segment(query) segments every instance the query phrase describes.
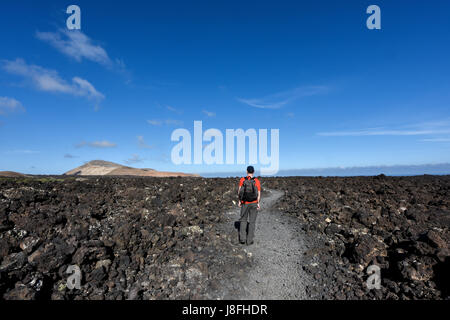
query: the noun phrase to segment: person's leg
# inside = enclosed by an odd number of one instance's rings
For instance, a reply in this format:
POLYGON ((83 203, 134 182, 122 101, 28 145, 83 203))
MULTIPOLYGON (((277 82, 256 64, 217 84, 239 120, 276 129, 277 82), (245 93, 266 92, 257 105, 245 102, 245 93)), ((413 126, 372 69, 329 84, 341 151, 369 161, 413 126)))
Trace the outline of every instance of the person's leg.
POLYGON ((242 204, 241 209, 240 219, 239 236, 239 241, 242 242, 246 242, 247 237, 247 233, 246 228, 247 230, 248 209, 249 204, 242 204))
POLYGON ((257 204, 249 204, 248 212, 248 221, 249 219, 248 225, 249 223, 248 228, 249 228, 247 238, 247 244, 252 244, 254 240, 255 229, 256 225, 257 211, 257 204))

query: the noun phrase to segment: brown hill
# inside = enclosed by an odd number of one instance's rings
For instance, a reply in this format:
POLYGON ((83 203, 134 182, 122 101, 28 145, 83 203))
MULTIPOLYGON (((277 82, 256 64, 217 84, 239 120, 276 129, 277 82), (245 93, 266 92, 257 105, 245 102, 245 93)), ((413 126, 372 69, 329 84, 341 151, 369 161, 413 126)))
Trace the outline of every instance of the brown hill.
POLYGON ((27 176, 21 173, 10 171, 0 171, 0 177, 25 177, 27 176))
POLYGON ((93 160, 81 166, 71 170, 65 173, 64 175, 78 175, 85 176, 96 175, 119 176, 140 176, 163 177, 188 176, 200 176, 195 174, 190 174, 178 172, 167 172, 157 171, 153 169, 142 169, 125 166, 111 162, 100 160, 93 160))

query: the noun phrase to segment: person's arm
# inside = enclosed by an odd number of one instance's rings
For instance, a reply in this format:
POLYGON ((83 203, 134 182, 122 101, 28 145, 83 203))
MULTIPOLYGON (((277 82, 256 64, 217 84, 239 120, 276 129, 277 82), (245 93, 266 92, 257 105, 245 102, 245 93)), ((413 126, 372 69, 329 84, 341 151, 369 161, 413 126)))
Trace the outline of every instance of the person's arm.
POLYGON ((241 207, 241 200, 239 199, 239 195, 241 188, 243 184, 243 179, 240 179, 238 191, 237 193, 238 197, 238 206, 241 207))
POLYGON ((260 200, 261 192, 259 189, 258 192, 257 205, 257 209, 260 209, 260 200))
POLYGON ((261 191, 261 187, 259 179, 257 181, 258 196, 257 199, 257 209, 260 209, 260 205, 261 191))
POLYGON ((240 192, 241 186, 239 186, 237 194, 238 194, 238 206, 241 207, 241 202, 239 198, 239 194, 240 192))

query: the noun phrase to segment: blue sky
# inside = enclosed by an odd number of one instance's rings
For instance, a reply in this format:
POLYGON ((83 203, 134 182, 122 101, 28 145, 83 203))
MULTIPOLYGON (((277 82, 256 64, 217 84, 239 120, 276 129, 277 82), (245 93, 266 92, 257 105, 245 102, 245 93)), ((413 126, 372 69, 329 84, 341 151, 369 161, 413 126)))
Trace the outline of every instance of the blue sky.
POLYGON ((93 159, 102 159, 139 167, 202 173, 238 171, 243 167, 238 165, 174 165, 169 158, 174 143, 170 141, 172 130, 182 127, 192 131, 194 120, 202 120, 204 129, 275 128, 280 130, 280 169, 438 164, 450 162, 450 3, 446 1, 177 1, 130 1, 2 1, 0 13, 0 169, 39 174, 59 174, 93 159), (81 31, 68 31, 66 27, 66 7, 75 3, 81 7, 81 31), (374 3, 381 8, 381 30, 368 30, 366 8, 374 3))

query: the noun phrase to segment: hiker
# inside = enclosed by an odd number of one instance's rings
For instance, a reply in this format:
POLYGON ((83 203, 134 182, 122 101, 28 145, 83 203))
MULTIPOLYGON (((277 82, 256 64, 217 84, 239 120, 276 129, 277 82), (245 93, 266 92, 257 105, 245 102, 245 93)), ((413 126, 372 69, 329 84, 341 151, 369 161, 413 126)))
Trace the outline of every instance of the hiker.
POLYGON ((247 176, 240 179, 238 192, 239 200, 239 206, 241 209, 240 217, 239 240, 240 243, 249 245, 253 244, 257 212, 260 208, 260 198, 261 190, 260 181, 254 177, 254 166, 247 166, 247 176), (247 223, 248 225, 248 234, 247 231, 247 223))

